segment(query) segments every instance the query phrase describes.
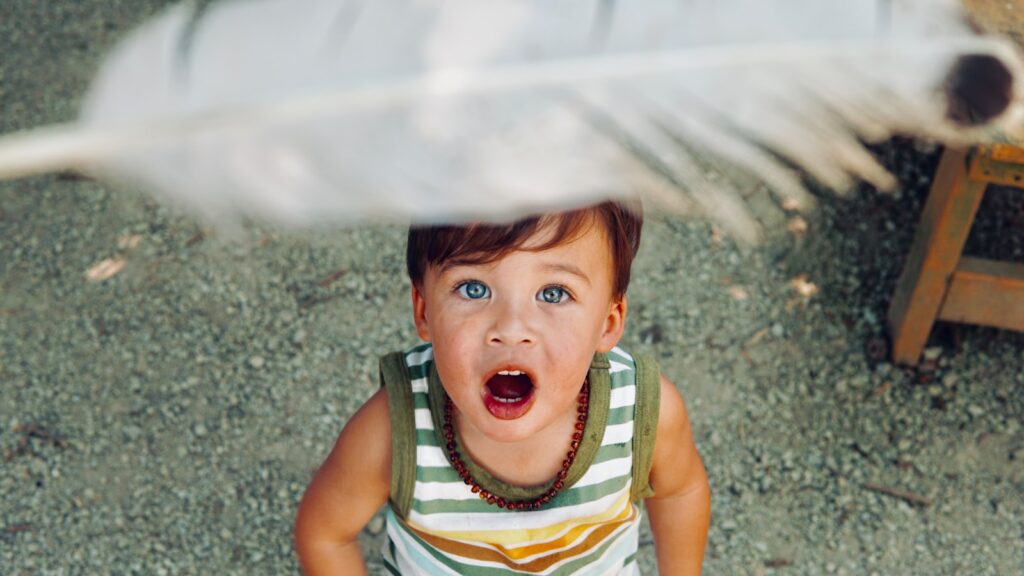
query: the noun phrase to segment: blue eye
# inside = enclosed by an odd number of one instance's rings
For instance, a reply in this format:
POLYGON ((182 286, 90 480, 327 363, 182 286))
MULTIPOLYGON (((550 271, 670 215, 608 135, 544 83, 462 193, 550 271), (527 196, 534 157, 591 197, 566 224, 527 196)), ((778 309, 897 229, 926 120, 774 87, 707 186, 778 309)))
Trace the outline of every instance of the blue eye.
POLYGON ((475 300, 485 298, 490 295, 490 289, 483 283, 476 281, 468 281, 459 285, 457 289, 460 295, 468 299, 475 300))
POLYGON ((557 304, 563 301, 568 296, 565 289, 559 286, 550 286, 541 290, 541 291, 538 295, 540 299, 547 303, 557 304))

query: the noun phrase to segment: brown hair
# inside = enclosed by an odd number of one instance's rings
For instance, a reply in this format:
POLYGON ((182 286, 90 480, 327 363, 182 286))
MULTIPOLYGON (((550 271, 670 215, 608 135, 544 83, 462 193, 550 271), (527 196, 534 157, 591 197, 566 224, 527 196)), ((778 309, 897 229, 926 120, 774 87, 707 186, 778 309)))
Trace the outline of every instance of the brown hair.
POLYGON ((520 249, 530 238, 549 225, 555 225, 554 232, 543 244, 529 247, 528 251, 542 251, 578 238, 597 222, 603 223, 610 245, 613 264, 613 295, 618 299, 624 295, 629 284, 631 265, 639 246, 643 218, 639 203, 626 204, 607 200, 600 204, 580 209, 525 218, 509 224, 493 224, 475 223, 466 225, 412 226, 409 230, 407 248, 407 271, 414 285, 421 286, 427 267, 451 264, 484 264, 494 262, 511 252, 520 249))

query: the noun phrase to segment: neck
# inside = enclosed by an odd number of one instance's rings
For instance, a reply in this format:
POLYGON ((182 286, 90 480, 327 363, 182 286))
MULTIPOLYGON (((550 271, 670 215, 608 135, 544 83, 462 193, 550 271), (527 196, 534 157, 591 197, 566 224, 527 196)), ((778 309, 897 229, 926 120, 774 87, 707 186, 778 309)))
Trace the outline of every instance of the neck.
POLYGON ((456 411, 453 419, 455 428, 462 448, 473 461, 503 482, 521 486, 536 486, 549 482, 562 467, 575 427, 577 412, 574 405, 572 410, 536 434, 516 442, 505 442, 488 437, 475 428, 456 411))

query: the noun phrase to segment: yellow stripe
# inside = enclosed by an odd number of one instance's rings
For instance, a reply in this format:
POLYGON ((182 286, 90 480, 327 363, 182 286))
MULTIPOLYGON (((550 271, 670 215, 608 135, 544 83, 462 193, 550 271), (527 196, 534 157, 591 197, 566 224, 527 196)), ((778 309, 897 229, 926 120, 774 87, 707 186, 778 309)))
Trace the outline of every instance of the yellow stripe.
POLYGON ((584 539, 569 546, 553 550, 549 553, 524 562, 517 562, 517 558, 498 550, 482 545, 450 540, 431 534, 412 529, 420 538, 455 561, 462 559, 499 563, 513 569, 530 573, 538 573, 546 570, 556 563, 569 558, 581 558, 603 542, 621 526, 637 520, 638 510, 630 505, 625 511, 625 517, 613 522, 600 525, 584 539))
POLYGON ((624 489, 622 494, 607 510, 588 516, 570 519, 550 526, 526 529, 459 531, 434 530, 417 525, 407 519, 407 525, 419 532, 429 533, 446 539, 466 541, 485 542, 511 550, 520 547, 529 547, 555 539, 563 532, 571 530, 580 525, 590 525, 618 520, 624 514, 628 514, 632 506, 629 500, 629 489, 624 489))

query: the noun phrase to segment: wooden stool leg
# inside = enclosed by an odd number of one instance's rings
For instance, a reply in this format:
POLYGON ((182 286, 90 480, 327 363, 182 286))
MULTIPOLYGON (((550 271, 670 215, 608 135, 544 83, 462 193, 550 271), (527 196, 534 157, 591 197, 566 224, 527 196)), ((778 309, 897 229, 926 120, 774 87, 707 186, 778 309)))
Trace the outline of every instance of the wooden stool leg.
POLYGON ((891 301, 888 318, 893 345, 893 359, 896 363, 913 365, 917 363, 946 294, 950 279, 956 267, 987 183, 968 178, 967 151, 946 148, 937 170, 913 243, 891 301))

